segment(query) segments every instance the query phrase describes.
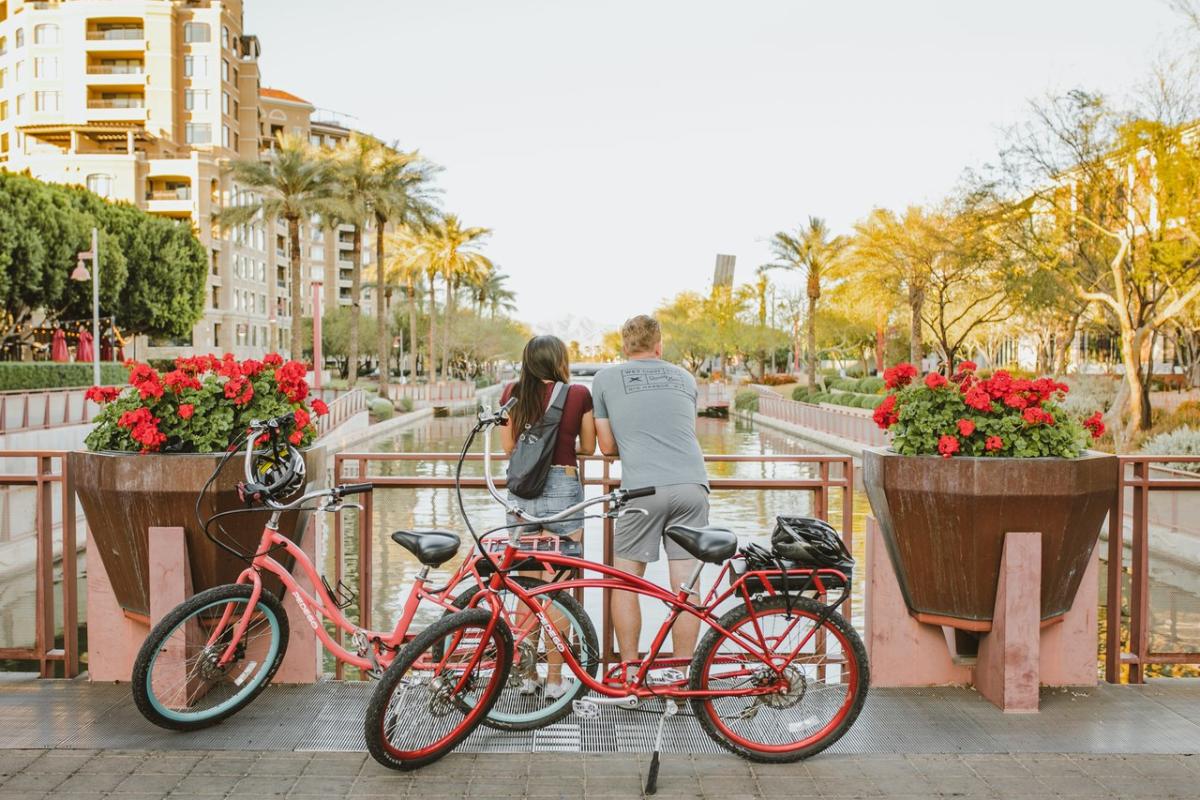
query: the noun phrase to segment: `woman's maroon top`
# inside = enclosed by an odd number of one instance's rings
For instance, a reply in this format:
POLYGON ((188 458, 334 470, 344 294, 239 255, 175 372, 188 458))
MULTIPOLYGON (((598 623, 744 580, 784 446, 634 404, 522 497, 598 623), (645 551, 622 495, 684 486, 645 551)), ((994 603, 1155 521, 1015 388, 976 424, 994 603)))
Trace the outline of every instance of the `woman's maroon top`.
MULTIPOLYGON (((593 400, 587 387, 581 384, 569 384, 566 389, 567 393, 557 437, 552 463, 556 466, 577 466, 576 442, 581 428, 582 417, 593 410, 593 400)), ((501 404, 508 402, 516 388, 516 383, 510 383, 504 387, 500 400, 501 404)), ((542 402, 543 408, 549 404, 554 383, 544 383, 542 402)))

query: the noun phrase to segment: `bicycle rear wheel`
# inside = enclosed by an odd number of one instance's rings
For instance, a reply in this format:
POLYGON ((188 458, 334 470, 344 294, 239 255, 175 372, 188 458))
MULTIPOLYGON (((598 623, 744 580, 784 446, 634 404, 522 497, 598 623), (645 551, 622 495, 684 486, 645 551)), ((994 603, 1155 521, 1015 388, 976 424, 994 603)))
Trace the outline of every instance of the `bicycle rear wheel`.
POLYGON ((794 597, 789 614, 783 597, 779 595, 736 607, 719 620, 719 627, 770 653, 771 665, 714 626, 704 637, 691 663, 691 690, 738 690, 772 687, 773 691, 751 696, 695 697, 690 701, 695 714, 708 736, 734 753, 751 760, 766 762, 789 762, 809 757, 831 746, 851 727, 861 710, 869 684, 867 657, 861 638, 840 614, 832 612, 822 622, 827 610, 814 600, 794 597), (788 657, 799 647, 795 658, 788 657))
POLYGON ((392 769, 411 770, 436 761, 452 750, 483 721, 507 681, 513 654, 513 639, 506 623, 484 609, 470 609, 437 620, 405 646, 383 675, 371 697, 365 720, 365 736, 369 751, 378 762, 392 769))
POLYGON ((272 679, 287 650, 289 631, 287 616, 279 601, 268 591, 262 590, 229 662, 220 663, 249 607, 253 587, 248 584, 230 584, 207 589, 177 606, 154 627, 137 654, 131 681, 136 706, 145 718, 161 727, 176 730, 194 730, 214 725, 249 704, 272 679))

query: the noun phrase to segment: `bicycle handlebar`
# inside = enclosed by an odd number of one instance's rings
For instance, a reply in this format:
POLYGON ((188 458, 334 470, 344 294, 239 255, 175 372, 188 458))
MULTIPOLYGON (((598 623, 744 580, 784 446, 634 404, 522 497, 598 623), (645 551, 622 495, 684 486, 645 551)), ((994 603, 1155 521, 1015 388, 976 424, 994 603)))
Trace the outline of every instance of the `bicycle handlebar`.
POLYGON ((347 484, 335 488, 338 494, 345 495, 370 492, 374 487, 374 483, 369 483, 347 484))
POLYGON ((629 500, 649 496, 656 494, 656 488, 652 486, 625 491, 625 499, 629 500))

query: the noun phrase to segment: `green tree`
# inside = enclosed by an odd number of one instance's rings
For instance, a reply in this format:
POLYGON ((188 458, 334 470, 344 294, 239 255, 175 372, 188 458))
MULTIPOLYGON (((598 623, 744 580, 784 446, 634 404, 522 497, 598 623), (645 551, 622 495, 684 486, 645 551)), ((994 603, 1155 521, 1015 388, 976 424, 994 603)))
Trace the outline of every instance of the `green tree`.
POLYGON ((817 370, 816 330, 816 312, 821 293, 822 278, 826 271, 832 267, 845 245, 845 239, 838 237, 831 238, 828 227, 823 219, 816 217, 809 217, 807 226, 803 226, 794 233, 779 231, 771 238, 771 247, 780 268, 803 271, 806 276, 806 293, 808 301, 807 318, 807 369, 809 386, 815 386, 817 370))
POLYGON ((286 134, 278 138, 274 147, 265 157, 235 160, 227 168, 235 183, 252 191, 257 199, 249 203, 226 207, 213 216, 223 228, 249 223, 261 215, 266 219, 283 218, 288 229, 291 320, 290 351, 293 358, 299 358, 303 352, 304 336, 300 326, 302 280, 300 235, 301 223, 328 209, 331 184, 328 165, 304 138, 298 135, 286 134))

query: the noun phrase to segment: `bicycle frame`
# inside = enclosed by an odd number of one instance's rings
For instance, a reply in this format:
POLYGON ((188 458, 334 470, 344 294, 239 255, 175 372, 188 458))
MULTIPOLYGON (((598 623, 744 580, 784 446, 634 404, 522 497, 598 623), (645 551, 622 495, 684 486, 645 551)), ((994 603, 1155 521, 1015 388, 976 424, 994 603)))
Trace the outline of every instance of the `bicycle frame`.
MULTIPOLYGON (((821 629, 817 624, 779 664, 758 623, 754 622, 758 643, 721 627, 712 610, 739 590, 748 605, 752 599, 745 582, 748 577, 766 576, 769 572, 757 571, 748 573, 719 594, 720 581, 727 573, 729 565, 724 565, 713 587, 699 606, 688 603, 689 592, 682 588, 675 594, 638 576, 623 572, 605 564, 549 553, 534 554, 537 561, 546 569, 600 572, 600 578, 581 577, 553 582, 529 591, 509 578, 506 571, 518 557, 524 559, 530 555, 510 543, 502 555, 499 571, 486 578, 479 575, 472 561, 470 568, 485 589, 477 598, 503 590, 513 592, 529 609, 538 608, 537 595, 581 588, 607 588, 631 592, 658 600, 668 605, 671 610, 654 637, 646 658, 642 660, 634 677, 618 686, 594 679, 565 644, 555 627, 542 609, 535 612, 538 623, 578 679, 596 693, 615 698, 632 696, 642 698, 657 696, 709 698, 769 694, 778 688, 772 685, 726 690, 696 690, 677 688, 670 685, 647 686, 646 682, 650 669, 655 666, 678 666, 687 663, 686 659, 658 659, 667 635, 682 613, 691 614, 743 647, 781 680, 785 669, 794 662, 804 648, 821 629)), ((833 570, 821 570, 814 574, 818 591, 824 595, 824 585, 819 576, 820 571, 846 579, 845 575, 833 570)), ((779 638, 786 636, 801 619, 797 616, 779 638)), ((498 616, 502 603, 492 602, 492 614, 498 616)), ((623 675, 627 665, 623 662, 620 666, 623 675)))

